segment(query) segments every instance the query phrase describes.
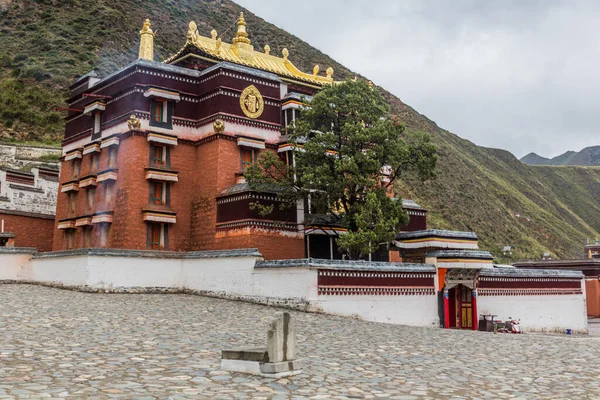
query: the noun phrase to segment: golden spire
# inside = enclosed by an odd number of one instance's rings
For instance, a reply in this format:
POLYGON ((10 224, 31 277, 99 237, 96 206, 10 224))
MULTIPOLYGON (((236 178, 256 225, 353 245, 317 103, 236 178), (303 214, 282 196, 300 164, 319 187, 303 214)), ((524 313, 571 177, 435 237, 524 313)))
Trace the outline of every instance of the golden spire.
POLYGON ((140 43, 139 54, 138 59, 144 59, 148 60, 153 61, 153 40, 155 35, 150 27, 151 25, 150 20, 146 19, 140 32, 140 43))
POLYGON ((240 12, 240 15, 237 21, 238 28, 237 31, 236 36, 233 38, 232 43, 242 43, 249 44, 251 43, 249 39, 248 38, 248 34, 246 30, 246 22, 243 15, 243 12, 240 12))

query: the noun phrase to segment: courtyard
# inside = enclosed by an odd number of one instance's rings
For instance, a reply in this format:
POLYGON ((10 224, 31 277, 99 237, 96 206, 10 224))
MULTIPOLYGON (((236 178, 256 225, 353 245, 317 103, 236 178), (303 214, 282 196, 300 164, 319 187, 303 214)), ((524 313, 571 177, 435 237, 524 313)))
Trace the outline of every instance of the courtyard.
POLYGON ((298 356, 308 361, 304 373, 295 377, 272 379, 220 371, 220 350, 233 347, 264 345, 267 323, 276 309, 258 305, 197 296, 173 294, 90 294, 30 285, 0 284, 0 399, 68 398, 177 399, 375 399, 523 398, 600 398, 600 337, 528 334, 520 335, 498 334, 389 325, 333 316, 292 312, 298 335, 298 356))

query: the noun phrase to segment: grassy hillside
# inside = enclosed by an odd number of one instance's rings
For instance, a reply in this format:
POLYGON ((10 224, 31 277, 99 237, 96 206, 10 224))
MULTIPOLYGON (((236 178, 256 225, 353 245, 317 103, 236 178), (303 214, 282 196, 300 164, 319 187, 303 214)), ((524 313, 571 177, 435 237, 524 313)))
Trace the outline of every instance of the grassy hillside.
MULTIPOLYGON (((220 33, 224 32, 234 23, 239 11, 245 11, 249 32, 254 45, 260 47, 269 44, 273 53, 279 53, 284 46, 290 50, 290 59, 303 70, 310 71, 314 64, 335 69, 335 79, 341 79, 354 74, 316 49, 227 0, 198 1, 194 0, 122 0, 118 1, 98 0, 93 2, 80 0, 0 0, 0 138, 9 136, 21 140, 57 141, 63 133, 62 115, 53 109, 67 96, 66 89, 74 78, 95 68, 103 75, 136 59, 138 46, 138 32, 144 19, 149 17, 157 34, 155 41, 156 59, 164 59, 184 45, 189 20, 195 20, 201 33, 207 35, 213 27, 220 33)), ((600 236, 600 170, 592 168, 562 167, 536 167, 524 165, 508 152, 480 147, 442 129, 391 94, 385 93, 392 107, 410 129, 429 131, 440 148, 439 178, 424 185, 407 178, 401 190, 431 210, 431 227, 477 231, 483 245, 494 252, 502 262, 511 261, 502 257, 500 249, 507 244, 515 248, 514 258, 539 258, 546 250, 562 257, 579 256, 586 237, 600 236)), ((234 36, 231 29, 224 37, 234 36)))

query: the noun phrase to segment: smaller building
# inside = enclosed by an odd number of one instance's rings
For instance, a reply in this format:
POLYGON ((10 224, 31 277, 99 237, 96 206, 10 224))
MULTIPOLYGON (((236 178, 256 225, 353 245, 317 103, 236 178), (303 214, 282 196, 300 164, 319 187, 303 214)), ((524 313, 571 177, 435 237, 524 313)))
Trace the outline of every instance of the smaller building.
POLYGON ((8 169, 0 171, 0 246, 34 247, 39 251, 51 251, 58 186, 58 170, 43 168, 32 168, 31 172, 26 172, 8 169))

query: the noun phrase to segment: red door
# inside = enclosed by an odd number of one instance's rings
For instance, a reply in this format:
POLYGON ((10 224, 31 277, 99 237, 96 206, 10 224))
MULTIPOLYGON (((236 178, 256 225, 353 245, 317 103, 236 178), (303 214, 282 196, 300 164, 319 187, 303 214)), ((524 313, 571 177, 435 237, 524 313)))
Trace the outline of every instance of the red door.
POLYGON ((457 324, 460 328, 465 329, 473 329, 473 307, 472 290, 466 286, 460 285, 456 288, 457 314, 457 324))

